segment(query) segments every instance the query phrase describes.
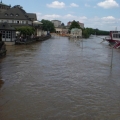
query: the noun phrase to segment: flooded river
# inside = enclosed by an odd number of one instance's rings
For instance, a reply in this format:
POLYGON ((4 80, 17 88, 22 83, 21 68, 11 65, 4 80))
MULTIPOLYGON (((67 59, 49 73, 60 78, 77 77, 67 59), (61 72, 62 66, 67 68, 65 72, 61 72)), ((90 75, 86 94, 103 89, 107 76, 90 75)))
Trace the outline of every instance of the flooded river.
POLYGON ((69 40, 68 38, 60 37, 55 37, 54 39, 50 39, 46 41, 35 43, 29 45, 11 46, 7 46, 7 53, 6 57, 0 60, 0 120, 120 120, 120 49, 113 49, 113 60, 111 68, 111 60, 112 50, 107 43, 99 43, 103 40, 98 37, 96 37, 89 39, 77 40, 69 40))

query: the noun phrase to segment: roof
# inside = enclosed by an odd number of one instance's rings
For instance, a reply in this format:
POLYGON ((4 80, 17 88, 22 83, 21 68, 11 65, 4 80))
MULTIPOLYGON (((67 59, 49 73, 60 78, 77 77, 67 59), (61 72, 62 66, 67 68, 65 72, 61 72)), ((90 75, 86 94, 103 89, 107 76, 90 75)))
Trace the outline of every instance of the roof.
POLYGON ((28 17, 33 20, 37 20, 37 17, 35 13, 27 13, 28 17))
POLYGON ((11 25, 10 27, 10 23, 9 25, 6 21, 5 23, 0 23, 0 30, 15 30, 15 27, 14 29, 11 25))
POLYGON ((26 13, 22 8, 17 7, 13 7, 8 10, 0 14, 0 18, 3 19, 13 19, 26 20, 28 19, 28 17, 26 13))
POLYGON ((50 20, 53 21, 57 21, 62 22, 59 20, 50 20))
POLYGON ((7 5, 3 3, 2 2, 1 0, 0 5, 9 6, 11 5, 7 5))
POLYGON ((77 28, 72 28, 71 31, 72 32, 83 31, 81 29, 77 28))
POLYGON ((28 20, 32 19, 33 20, 37 20, 36 14, 34 13, 26 13, 26 11, 19 5, 17 5, 4 12, 0 14, 0 19, 10 19, 23 20, 28 20))

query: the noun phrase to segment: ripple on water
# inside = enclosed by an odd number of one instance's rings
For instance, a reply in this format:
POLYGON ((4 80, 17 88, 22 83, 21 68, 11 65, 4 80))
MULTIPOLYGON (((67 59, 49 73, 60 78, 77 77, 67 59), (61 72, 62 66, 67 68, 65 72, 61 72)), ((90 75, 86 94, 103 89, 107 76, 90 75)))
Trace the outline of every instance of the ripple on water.
POLYGON ((56 38, 46 41, 32 45, 23 46, 21 51, 21 47, 19 46, 8 47, 8 54, 6 58, 2 60, 1 65, 1 76, 4 81, 4 90, 0 91, 0 96, 2 96, 2 110, 0 107, 0 118, 3 118, 3 120, 11 118, 13 120, 19 119, 20 120, 35 120, 39 119, 44 120, 50 119, 63 120, 73 120, 71 119, 80 120, 120 120, 120 93, 119 80, 118 80, 120 76, 118 71, 120 71, 119 56, 119 51, 114 51, 114 55, 118 57, 114 57, 112 71, 110 67, 110 63, 111 49, 103 44, 98 44, 102 41, 98 38, 96 38, 83 40, 83 50, 81 46, 82 45, 81 41, 68 40, 68 39, 63 37, 59 39, 56 38))

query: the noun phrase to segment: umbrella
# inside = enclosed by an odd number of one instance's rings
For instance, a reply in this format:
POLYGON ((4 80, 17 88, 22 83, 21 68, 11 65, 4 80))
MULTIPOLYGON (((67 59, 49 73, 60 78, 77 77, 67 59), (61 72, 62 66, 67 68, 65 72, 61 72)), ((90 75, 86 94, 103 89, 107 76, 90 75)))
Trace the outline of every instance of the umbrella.
POLYGON ((33 21, 33 24, 37 25, 42 24, 44 24, 42 22, 38 21, 33 21))

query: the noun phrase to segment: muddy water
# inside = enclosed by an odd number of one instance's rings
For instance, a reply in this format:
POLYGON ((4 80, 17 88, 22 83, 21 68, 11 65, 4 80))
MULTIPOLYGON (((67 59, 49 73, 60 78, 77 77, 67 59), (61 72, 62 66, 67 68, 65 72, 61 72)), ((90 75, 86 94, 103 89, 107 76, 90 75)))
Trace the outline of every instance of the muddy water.
POLYGON ((112 49, 105 43, 100 44, 102 39, 95 37, 91 39, 83 39, 83 43, 81 40, 69 40, 63 37, 56 37, 53 39, 24 46, 7 46, 7 56, 0 60, 0 120, 120 120, 120 50, 114 49, 113 52, 113 61, 112 68, 110 67, 111 63, 111 57, 112 49))

